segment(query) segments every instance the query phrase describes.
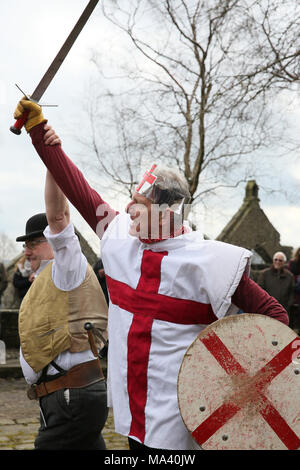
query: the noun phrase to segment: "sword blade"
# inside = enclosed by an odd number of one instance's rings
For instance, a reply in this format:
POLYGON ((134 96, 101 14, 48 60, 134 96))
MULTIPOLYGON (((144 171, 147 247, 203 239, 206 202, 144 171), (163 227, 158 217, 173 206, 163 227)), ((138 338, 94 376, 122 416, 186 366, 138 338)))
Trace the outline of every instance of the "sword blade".
POLYGON ((99 0, 90 0, 88 4, 83 12, 72 30, 59 51, 37 86, 31 96, 32 99, 38 102, 43 95, 46 90, 59 69, 74 43, 95 8, 99 0))

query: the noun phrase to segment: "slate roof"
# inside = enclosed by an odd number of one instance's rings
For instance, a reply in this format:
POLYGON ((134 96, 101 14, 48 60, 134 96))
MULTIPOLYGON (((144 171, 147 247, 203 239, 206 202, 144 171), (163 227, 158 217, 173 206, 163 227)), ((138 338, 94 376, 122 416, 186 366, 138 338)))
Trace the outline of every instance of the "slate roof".
POLYGON ((260 206, 260 201, 258 196, 259 188, 255 180, 249 180, 245 189, 245 196, 242 204, 240 208, 224 228, 216 239, 225 242, 246 248, 255 252, 268 264, 272 262, 273 256, 276 251, 282 251, 286 254, 287 258, 291 258, 292 247, 286 246, 282 246, 280 242, 280 234, 272 224, 260 206))

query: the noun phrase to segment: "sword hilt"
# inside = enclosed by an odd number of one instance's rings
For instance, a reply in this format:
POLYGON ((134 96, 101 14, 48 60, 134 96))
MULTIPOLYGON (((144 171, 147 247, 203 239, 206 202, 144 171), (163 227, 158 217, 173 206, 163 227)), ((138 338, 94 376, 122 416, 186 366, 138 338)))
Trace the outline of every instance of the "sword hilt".
POLYGON ((19 119, 15 121, 14 125, 10 127, 10 131, 17 135, 19 135, 21 134, 21 130, 27 120, 29 113, 29 111, 25 111, 19 119))
MULTIPOLYGON (((91 15, 97 4, 99 0, 89 0, 89 1, 83 12, 54 59, 47 70, 43 77, 35 89, 31 96, 38 101, 42 96, 60 67, 78 36, 91 15)), ((14 125, 9 128, 13 133, 18 135, 21 133, 21 129, 26 121, 28 115, 24 113, 21 118, 16 121, 14 125)))
POLYGON ((93 333, 93 324, 90 322, 86 322, 84 325, 84 327, 88 334, 88 338, 90 345, 92 351, 95 357, 98 357, 98 353, 94 338, 93 333))

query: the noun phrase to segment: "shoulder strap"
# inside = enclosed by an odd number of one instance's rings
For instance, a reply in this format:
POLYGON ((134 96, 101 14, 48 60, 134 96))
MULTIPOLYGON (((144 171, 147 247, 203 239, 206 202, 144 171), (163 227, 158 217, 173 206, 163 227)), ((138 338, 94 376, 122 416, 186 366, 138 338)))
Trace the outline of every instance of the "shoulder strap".
POLYGON ((55 361, 51 361, 51 363, 50 363, 56 370, 62 374, 65 374, 67 371, 62 368, 55 363, 55 361))

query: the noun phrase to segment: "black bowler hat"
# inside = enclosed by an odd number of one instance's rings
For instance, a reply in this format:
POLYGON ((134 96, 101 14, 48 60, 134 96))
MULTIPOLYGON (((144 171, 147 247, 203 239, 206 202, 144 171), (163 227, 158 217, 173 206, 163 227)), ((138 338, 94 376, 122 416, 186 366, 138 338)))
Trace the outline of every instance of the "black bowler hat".
POLYGON ((22 236, 16 238, 16 241, 23 241, 35 238, 41 236, 43 236, 43 233, 48 224, 47 218, 45 213, 40 213, 33 216, 27 221, 25 230, 26 234, 22 236))

